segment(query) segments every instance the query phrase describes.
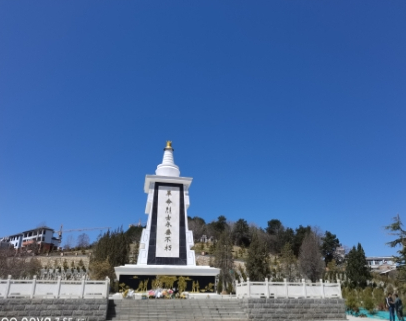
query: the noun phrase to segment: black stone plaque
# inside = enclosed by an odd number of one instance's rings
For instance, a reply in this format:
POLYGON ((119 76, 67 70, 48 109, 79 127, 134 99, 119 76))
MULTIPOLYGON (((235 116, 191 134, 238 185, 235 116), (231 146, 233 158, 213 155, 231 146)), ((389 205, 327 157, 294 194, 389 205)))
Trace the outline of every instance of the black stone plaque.
POLYGON ((185 211, 184 194, 184 188, 182 184, 160 183, 155 183, 153 200, 151 225, 149 243, 148 256, 147 265, 187 265, 186 235, 185 211), (167 257, 156 257, 156 247, 158 207, 158 190, 160 186, 179 187, 179 216, 179 258, 167 257))

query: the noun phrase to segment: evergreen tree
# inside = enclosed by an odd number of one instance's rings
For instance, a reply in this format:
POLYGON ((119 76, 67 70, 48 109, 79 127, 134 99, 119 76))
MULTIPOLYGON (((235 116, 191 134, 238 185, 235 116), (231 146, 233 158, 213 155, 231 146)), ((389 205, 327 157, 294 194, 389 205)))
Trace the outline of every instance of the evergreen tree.
POLYGON ((328 279, 333 279, 334 281, 337 276, 337 274, 340 270, 340 269, 337 265, 335 259, 334 259, 328 263, 327 266, 328 271, 327 275, 326 275, 328 279))
POLYGON ((360 243, 359 242, 357 248, 354 246, 348 254, 347 259, 347 265, 346 269, 347 277, 349 278, 351 286, 355 287, 359 286, 363 288, 367 285, 367 280, 371 279, 371 275, 366 259, 365 253, 360 243))
POLYGON ((396 236, 396 239, 386 244, 393 248, 400 246, 399 247, 401 248, 397 251, 398 255, 393 257, 394 262, 398 263, 397 270, 398 272, 396 277, 402 284, 406 283, 406 249, 405 245, 406 235, 406 231, 402 228, 403 224, 402 223, 399 214, 393 218, 393 223, 385 227, 386 230, 388 230, 390 235, 396 236))
POLYGON ((299 269, 302 274, 313 282, 316 282, 323 275, 325 268, 320 249, 319 239, 313 232, 309 232, 305 237, 302 244, 300 248, 299 259, 299 269))
POLYGON ((250 280, 255 281, 264 281, 265 278, 270 276, 271 272, 270 269, 269 254, 268 256, 267 244, 262 240, 260 240, 259 233, 255 232, 252 237, 252 241, 248 250, 248 255, 246 263, 246 269, 249 276, 250 280))
POLYGON ((267 225, 266 231, 270 236, 272 240, 271 249, 272 253, 279 254, 286 240, 284 238, 285 229, 280 220, 276 219, 273 219, 267 222, 268 226, 267 225))
POLYGON ((336 235, 328 231, 326 231, 324 236, 322 238, 322 244, 321 249, 324 259, 326 267, 330 261, 331 262, 335 258, 337 263, 337 258, 335 254, 336 249, 340 246, 340 244, 339 240, 336 236, 336 235))
POLYGON ((129 263, 129 252, 130 248, 129 245, 131 241, 129 237, 123 232, 122 227, 112 232, 108 231, 98 239, 98 240, 93 251, 90 263, 90 268, 91 272, 94 277, 100 278, 102 274, 96 271, 100 266, 103 266, 103 271, 109 271, 109 275, 105 275, 101 278, 103 279, 107 276, 112 279, 116 278, 115 277, 114 272, 114 267, 122 265, 129 263), (107 261, 110 265, 111 269, 106 269, 105 267, 107 261))
POLYGON ((249 226, 246 220, 242 219, 240 219, 234 224, 232 232, 232 237, 235 245, 242 246, 248 246, 250 242, 250 231, 249 226))
POLYGON ((281 253, 280 260, 281 270, 284 277, 290 282, 294 281, 296 279, 297 271, 297 259, 293 252, 292 248, 290 243, 286 243, 283 247, 281 253))
POLYGON ((280 237, 281 239, 280 243, 282 244, 282 248, 284 244, 289 243, 291 244, 293 250, 293 246, 295 235, 295 233, 293 229, 288 227, 282 232, 280 237))
POLYGON ((304 240, 306 236, 306 235, 311 233, 311 228, 310 226, 304 227, 302 225, 298 225, 300 226, 295 230, 295 234, 293 238, 292 248, 294 252, 294 253, 298 258, 300 251, 300 249, 304 240))
POLYGON ((279 219, 273 219, 267 222, 268 226, 267 225, 266 231, 268 234, 278 236, 284 231, 284 227, 279 219))
POLYGON ((129 227, 129 228, 125 233, 127 237, 128 237, 130 242, 135 243, 139 243, 140 241, 143 228, 142 226, 135 226, 133 225, 129 227))
POLYGON ((216 239, 219 239, 222 233, 227 230, 229 229, 229 227, 226 221, 227 221, 226 217, 222 215, 220 216, 219 216, 217 221, 214 221, 208 224, 208 233, 216 239))
POLYGON ((232 274, 233 272, 233 265, 234 261, 232 253, 233 249, 233 243, 232 245, 230 234, 227 229, 220 235, 220 238, 216 244, 215 253, 215 259, 214 266, 220 269, 220 278, 222 285, 222 289, 228 289, 227 284, 233 282, 232 274))

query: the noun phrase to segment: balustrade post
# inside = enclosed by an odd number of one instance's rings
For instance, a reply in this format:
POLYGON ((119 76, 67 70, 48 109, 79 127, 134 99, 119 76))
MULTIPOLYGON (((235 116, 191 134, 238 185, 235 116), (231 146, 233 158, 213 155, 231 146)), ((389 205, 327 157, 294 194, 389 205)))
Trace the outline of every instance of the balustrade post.
POLYGON ((305 279, 302 279, 303 287, 303 292, 304 298, 307 298, 307 294, 306 283, 305 279))
POLYGON ((324 298, 325 298, 324 285, 323 281, 324 280, 320 279, 321 293, 321 297, 324 298))
POLYGON ((269 290, 269 283, 268 278, 265 278, 265 283, 266 289, 265 294, 266 298, 269 298, 270 295, 269 290))
POLYGON ((106 292, 107 290, 106 295, 106 297, 107 299, 110 291, 110 280, 108 276, 106 276, 106 292))
POLYGON ((287 279, 286 278, 282 279, 284 280, 285 290, 285 297, 288 298, 288 286, 287 279))
POLYGON ((248 297, 251 297, 250 292, 250 280, 248 276, 247 279, 247 287, 248 297))
POLYGON ((57 280, 56 289, 56 298, 59 298, 60 297, 61 283, 61 276, 58 276, 57 280))
POLYGON ((238 299, 238 281, 236 278, 235 283, 235 290, 236 296, 238 299))
POLYGON ((85 284, 85 276, 83 276, 82 279, 81 283, 81 287, 80 298, 84 299, 82 298, 84 298, 85 284))
POLYGON ((30 296, 31 299, 34 298, 35 294, 36 282, 37 277, 35 274, 32 281, 31 295, 30 296))
POLYGON ((338 288, 338 292, 339 298, 342 298, 341 284, 340 279, 337 279, 338 288))
POLYGON ((8 275, 7 281, 5 294, 5 298, 7 299, 9 294, 11 283, 11 275, 8 275))

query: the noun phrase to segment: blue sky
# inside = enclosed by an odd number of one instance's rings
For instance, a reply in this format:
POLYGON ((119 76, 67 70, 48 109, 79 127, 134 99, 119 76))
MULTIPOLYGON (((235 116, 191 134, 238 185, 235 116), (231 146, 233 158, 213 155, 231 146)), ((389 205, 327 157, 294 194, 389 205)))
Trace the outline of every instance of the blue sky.
MULTIPOLYGON (((56 229, 62 224, 67 229, 106 226, 116 227, 146 220, 143 186, 145 174, 153 174, 161 160, 166 140, 172 140, 181 175, 192 177, 190 216, 199 216, 210 222, 222 214, 232 221, 242 218, 263 227, 272 219, 280 219, 285 226, 314 225, 336 234, 344 245, 351 246, 361 242, 367 255, 382 255, 395 253, 384 244, 391 239, 382 228, 398 213, 406 220, 405 122, 406 118, 406 1, 29 1, 1 1, 0 6, 0 237, 44 224, 56 229)), ((92 231, 93 239, 100 231, 92 231)))

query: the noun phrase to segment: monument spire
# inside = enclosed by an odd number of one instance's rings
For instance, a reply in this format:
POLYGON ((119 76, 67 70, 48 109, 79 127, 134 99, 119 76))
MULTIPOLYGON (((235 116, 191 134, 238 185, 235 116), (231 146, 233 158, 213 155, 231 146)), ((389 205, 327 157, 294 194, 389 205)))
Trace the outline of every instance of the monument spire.
POLYGON ((179 166, 175 165, 174 161, 172 143, 171 141, 167 141, 166 147, 164 149, 164 153, 162 163, 158 165, 156 170, 155 172, 157 176, 166 176, 179 177, 180 175, 179 166))
MULTIPOLYGON (((184 288, 178 292, 186 291, 198 291, 199 286, 206 292, 213 292, 216 281, 216 276, 220 273, 220 269, 207 266, 196 266, 195 250, 193 250, 194 242, 193 232, 189 230, 187 212, 190 204, 189 189, 192 182, 192 177, 180 177, 179 167, 174 164, 172 142, 167 140, 162 162, 156 169, 156 175, 145 175, 144 191, 148 194, 145 212, 148 216, 146 227, 142 231, 140 240, 137 264, 131 264, 115 267, 115 272, 120 284, 124 283, 134 289, 143 289, 144 292, 152 288, 156 288, 153 278, 170 276, 171 282, 178 282, 177 288, 184 288)), ((172 284, 169 288, 173 288, 172 284)))

